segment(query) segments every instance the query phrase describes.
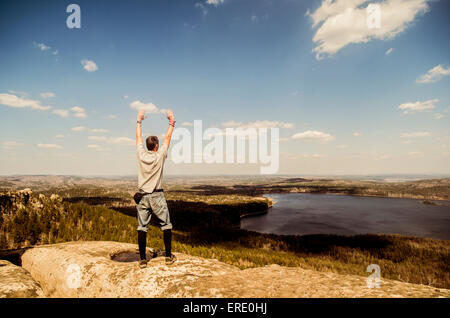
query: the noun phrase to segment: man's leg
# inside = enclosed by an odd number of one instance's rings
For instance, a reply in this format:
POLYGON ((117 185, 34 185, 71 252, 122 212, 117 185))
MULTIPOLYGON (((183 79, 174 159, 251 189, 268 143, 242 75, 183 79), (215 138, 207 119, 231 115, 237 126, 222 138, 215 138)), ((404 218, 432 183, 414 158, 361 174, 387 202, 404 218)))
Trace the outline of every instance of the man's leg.
POLYGON ((141 260, 146 260, 146 239, 147 233, 144 231, 138 231, 138 242, 140 257, 141 260))
POLYGON ((140 258, 139 266, 142 268, 146 267, 146 237, 151 217, 151 209, 147 200, 148 200, 145 195, 137 206, 137 213, 138 225, 137 229, 138 235, 138 242, 140 258))
POLYGON ((170 229, 166 229, 168 230, 163 230, 163 237, 165 249, 165 255, 166 257, 170 257, 171 255, 171 248, 172 230, 170 229))
POLYGON ((155 215, 160 221, 160 227, 163 232, 163 238, 165 247, 166 257, 166 264, 169 265, 176 261, 176 257, 171 253, 172 225, 170 221, 169 211, 167 205, 163 192, 156 192, 150 195, 149 194, 150 200, 150 205, 152 210, 155 215))

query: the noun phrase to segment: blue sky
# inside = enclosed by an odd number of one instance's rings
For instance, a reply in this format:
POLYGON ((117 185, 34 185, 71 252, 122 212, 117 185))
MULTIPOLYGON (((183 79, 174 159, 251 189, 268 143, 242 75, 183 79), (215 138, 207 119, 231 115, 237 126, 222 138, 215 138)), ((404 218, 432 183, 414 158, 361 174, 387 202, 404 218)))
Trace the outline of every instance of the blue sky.
MULTIPOLYGON (((403 0, 368 1, 362 0, 308 1, 184 0, 180 1, 75 1, 81 7, 81 29, 69 29, 66 25, 66 1, 3 1, 0 8, 0 174, 136 174, 134 135, 136 110, 129 105, 135 102, 154 105, 159 109, 169 108, 174 110, 178 128, 200 118, 206 126, 224 128, 230 121, 236 126, 250 127, 258 121, 267 121, 280 128, 280 173, 327 174, 450 173, 449 88, 450 80, 449 1, 403 0), (366 8, 371 4, 379 4, 381 18, 379 28, 372 29, 360 21, 368 15, 366 8)), ((169 174, 197 173, 222 174, 258 173, 257 165, 177 164, 169 162, 165 172, 169 174)), ((144 124, 144 134, 164 134, 167 123, 163 116, 155 112, 144 124)))

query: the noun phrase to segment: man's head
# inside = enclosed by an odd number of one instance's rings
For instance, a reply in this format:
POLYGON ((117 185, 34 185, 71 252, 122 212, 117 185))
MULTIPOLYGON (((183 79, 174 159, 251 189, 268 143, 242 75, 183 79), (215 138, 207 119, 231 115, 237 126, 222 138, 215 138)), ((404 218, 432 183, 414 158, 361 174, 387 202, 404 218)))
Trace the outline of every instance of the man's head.
POLYGON ((151 151, 157 151, 159 146, 159 140, 157 136, 150 136, 146 138, 146 145, 148 150, 151 151))

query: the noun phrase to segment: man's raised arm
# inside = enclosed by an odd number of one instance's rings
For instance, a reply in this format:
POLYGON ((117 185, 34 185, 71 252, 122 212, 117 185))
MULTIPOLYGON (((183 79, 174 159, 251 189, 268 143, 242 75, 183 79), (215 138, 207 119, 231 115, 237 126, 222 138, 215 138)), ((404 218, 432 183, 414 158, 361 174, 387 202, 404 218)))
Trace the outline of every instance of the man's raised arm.
POLYGON ((142 121, 146 118, 145 114, 145 110, 140 110, 138 113, 137 117, 136 132, 136 145, 140 144, 138 143, 143 143, 142 130, 142 121))
POLYGON ((173 112, 169 110, 169 111, 166 112, 167 116, 167 117, 169 120, 169 126, 167 130, 165 136, 164 143, 169 149, 170 142, 174 127, 176 121, 175 121, 173 112))

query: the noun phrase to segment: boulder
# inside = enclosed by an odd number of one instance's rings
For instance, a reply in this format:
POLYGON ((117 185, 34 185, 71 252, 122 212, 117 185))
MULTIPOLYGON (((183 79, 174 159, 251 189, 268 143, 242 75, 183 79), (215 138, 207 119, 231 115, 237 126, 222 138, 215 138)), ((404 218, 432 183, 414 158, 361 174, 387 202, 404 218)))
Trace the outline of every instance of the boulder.
MULTIPOLYGON (((178 259, 173 265, 165 266, 164 257, 151 258, 146 269, 139 269, 138 264, 137 245, 117 242, 70 242, 60 244, 41 246, 29 249, 22 255, 22 265, 42 287, 46 297, 251 297, 381 297, 450 297, 450 290, 406 283, 382 278, 380 288, 368 288, 366 282, 367 276, 344 275, 328 272, 321 272, 295 267, 286 267, 275 265, 241 270, 236 267, 211 259, 206 259, 175 252, 178 259)), ((150 256, 153 250, 149 249, 150 256)))
POLYGON ((137 262, 119 262, 111 259, 122 254, 136 255, 135 260, 138 260, 137 245, 125 243, 111 242, 71 242, 59 244, 39 246, 28 250, 22 255, 22 266, 29 271, 35 280, 41 283, 45 294, 49 297, 168 297, 165 291, 182 283, 193 282, 202 277, 211 277, 239 270, 234 267, 215 260, 207 259, 176 253, 178 260, 174 265, 166 266, 164 257, 158 257, 150 260, 146 269, 140 269, 137 262))
POLYGON ((39 284, 35 282, 31 276, 26 270, 21 267, 15 265, 5 260, 0 260, 0 298, 33 298, 40 297, 44 296, 43 292, 39 284))

